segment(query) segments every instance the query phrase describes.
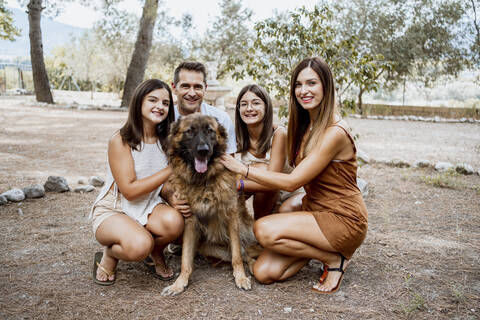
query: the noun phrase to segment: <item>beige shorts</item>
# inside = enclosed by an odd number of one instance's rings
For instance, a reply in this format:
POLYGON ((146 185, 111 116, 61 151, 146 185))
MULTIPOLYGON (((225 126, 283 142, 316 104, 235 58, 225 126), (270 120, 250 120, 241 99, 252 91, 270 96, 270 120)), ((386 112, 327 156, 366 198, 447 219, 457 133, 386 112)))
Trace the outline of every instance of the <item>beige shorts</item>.
POLYGON ((120 199, 117 199, 116 208, 114 208, 114 204, 115 198, 113 190, 109 190, 105 196, 94 205, 92 216, 92 225, 94 236, 98 228, 103 221, 112 216, 118 214, 126 214, 122 210, 120 203, 120 199))

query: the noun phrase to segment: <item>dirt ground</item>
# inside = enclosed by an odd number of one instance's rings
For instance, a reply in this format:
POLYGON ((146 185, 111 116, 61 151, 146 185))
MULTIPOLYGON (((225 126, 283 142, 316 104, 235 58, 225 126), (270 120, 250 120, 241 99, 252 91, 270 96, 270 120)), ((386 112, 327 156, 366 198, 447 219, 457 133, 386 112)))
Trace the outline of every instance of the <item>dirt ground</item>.
MULTIPOLYGON (((195 259, 196 268, 187 291, 176 297, 161 297, 160 291, 171 282, 163 282, 150 275, 142 263, 121 262, 118 267, 116 285, 102 288, 92 282, 93 253, 102 248, 94 239, 90 225, 86 220, 91 205, 99 190, 88 194, 64 193, 49 193, 43 198, 0 206, 0 319, 296 319, 480 319, 480 176, 442 175, 430 169, 394 168, 379 164, 370 164, 359 168, 359 176, 369 182, 370 193, 365 200, 369 211, 369 230, 366 240, 353 257, 339 292, 333 295, 318 295, 309 289, 319 277, 319 263, 312 262, 294 277, 284 282, 271 285, 262 285, 254 281, 252 290, 247 292, 236 289, 230 265, 211 266, 202 256, 195 259), (451 188, 437 187, 447 183, 451 188)), ((0 193, 14 187, 22 188, 37 183, 44 183, 49 175, 63 175, 74 188, 79 178, 94 175, 105 176, 106 144, 109 137, 125 120, 126 112, 68 110, 24 105, 20 99, 0 99, 0 193)), ((480 126, 476 124, 454 124, 376 120, 348 119, 355 133, 359 134, 358 145, 374 159, 401 158, 411 162, 421 159, 468 163, 480 170, 480 126)), ((168 259, 178 273, 180 266, 179 257, 173 256, 168 259)))

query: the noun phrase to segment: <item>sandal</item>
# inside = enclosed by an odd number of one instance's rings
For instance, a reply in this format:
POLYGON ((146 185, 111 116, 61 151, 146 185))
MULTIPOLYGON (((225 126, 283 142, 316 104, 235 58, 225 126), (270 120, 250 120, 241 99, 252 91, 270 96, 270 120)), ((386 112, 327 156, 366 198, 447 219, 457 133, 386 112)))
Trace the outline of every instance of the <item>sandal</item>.
POLYGON ((92 274, 94 283, 104 286, 109 286, 114 284, 116 279, 110 280, 108 278, 115 275, 115 271, 112 271, 107 269, 100 264, 101 261, 103 256, 103 252, 96 252, 94 258, 93 272, 92 274), (97 279, 97 271, 99 267, 107 276, 107 280, 103 281, 97 279))
MULTIPOLYGON (((168 281, 174 278, 175 276, 174 272, 171 276, 166 277, 161 275, 156 272, 156 266, 153 260, 149 255, 143 262, 145 265, 153 275, 155 277, 159 279, 164 281, 168 281)), ((165 271, 167 270, 165 269, 164 269, 165 271)))
POLYGON ((332 290, 328 291, 322 291, 315 288, 315 286, 311 288, 314 291, 318 293, 326 294, 330 294, 334 293, 338 290, 343 279, 343 278, 345 271, 343 270, 343 266, 346 259, 341 253, 339 253, 341 260, 340 267, 338 268, 330 268, 325 263, 324 267, 323 272, 319 280, 319 285, 323 283, 327 277, 329 272, 332 271, 341 272, 341 275, 337 283, 337 284, 332 290))

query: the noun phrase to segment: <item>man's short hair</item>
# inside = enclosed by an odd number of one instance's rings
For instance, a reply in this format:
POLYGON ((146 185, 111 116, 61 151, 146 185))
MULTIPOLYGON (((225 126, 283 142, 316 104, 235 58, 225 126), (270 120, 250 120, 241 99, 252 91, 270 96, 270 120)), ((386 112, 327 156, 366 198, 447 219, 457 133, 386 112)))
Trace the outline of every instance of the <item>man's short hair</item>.
POLYGON ((175 84, 176 86, 179 81, 179 74, 182 69, 185 70, 191 71, 200 72, 202 73, 204 78, 203 80, 206 85, 206 80, 207 74, 205 66, 201 63, 200 62, 186 61, 187 62, 183 62, 175 69, 174 74, 174 86, 175 84))

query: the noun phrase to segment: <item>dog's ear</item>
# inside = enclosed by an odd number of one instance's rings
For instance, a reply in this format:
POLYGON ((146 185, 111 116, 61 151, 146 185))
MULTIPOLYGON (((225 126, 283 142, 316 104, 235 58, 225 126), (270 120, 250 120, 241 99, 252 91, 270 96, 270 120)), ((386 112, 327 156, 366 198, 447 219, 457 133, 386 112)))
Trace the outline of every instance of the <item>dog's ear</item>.
POLYGON ((169 135, 172 137, 178 133, 180 125, 181 120, 181 116, 177 121, 173 122, 171 126, 169 135))
POLYGON ((219 137, 220 137, 225 140, 227 139, 227 133, 225 127, 222 125, 217 121, 217 126, 218 126, 217 128, 219 137))

